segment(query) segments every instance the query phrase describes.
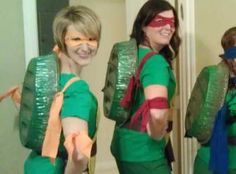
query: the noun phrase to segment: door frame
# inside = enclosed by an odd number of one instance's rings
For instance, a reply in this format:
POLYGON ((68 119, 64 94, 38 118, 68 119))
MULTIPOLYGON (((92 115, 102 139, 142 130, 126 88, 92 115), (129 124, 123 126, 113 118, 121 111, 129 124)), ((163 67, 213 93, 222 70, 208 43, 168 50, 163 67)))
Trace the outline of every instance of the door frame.
POLYGON ((196 78, 196 56, 195 41, 196 43, 195 34, 195 5, 194 1, 186 0, 176 0, 176 2, 179 14, 182 42, 180 50, 179 60, 179 72, 180 78, 179 80, 180 92, 180 145, 181 156, 180 158, 182 162, 180 168, 181 174, 191 174, 193 171, 193 162, 195 157, 198 144, 197 144, 196 140, 184 138, 185 134, 185 118, 186 110, 191 91, 195 82, 196 78))
POLYGON ((36 0, 22 0, 23 15, 24 37, 25 55, 25 66, 26 68, 31 58, 36 57, 39 55, 38 38, 38 32, 37 15, 37 11, 36 0))

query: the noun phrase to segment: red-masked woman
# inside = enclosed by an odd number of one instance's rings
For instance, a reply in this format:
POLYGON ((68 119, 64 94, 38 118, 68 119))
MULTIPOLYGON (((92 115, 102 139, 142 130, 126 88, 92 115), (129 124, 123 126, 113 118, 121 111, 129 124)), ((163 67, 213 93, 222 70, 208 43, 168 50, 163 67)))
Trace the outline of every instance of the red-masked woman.
POLYGON ((171 170, 164 153, 166 144, 164 137, 167 132, 168 125, 167 116, 171 100, 175 92, 176 84, 175 78, 172 70, 172 60, 177 56, 180 43, 180 39, 178 35, 178 28, 179 26, 178 17, 174 8, 166 0, 149 0, 141 8, 135 20, 130 38, 137 40, 138 51, 137 52, 139 65, 145 57, 149 57, 143 66, 139 76, 140 83, 140 87, 137 92, 133 101, 131 109, 131 118, 125 125, 116 125, 115 128, 111 148, 112 153, 116 160, 119 171, 122 174, 170 174, 171 170))

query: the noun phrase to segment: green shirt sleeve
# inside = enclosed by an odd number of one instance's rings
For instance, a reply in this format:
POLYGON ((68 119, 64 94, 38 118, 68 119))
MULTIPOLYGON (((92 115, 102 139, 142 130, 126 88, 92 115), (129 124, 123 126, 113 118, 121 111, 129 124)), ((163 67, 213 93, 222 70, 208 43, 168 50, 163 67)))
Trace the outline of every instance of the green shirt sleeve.
POLYGON ((65 92, 64 95, 64 100, 61 112, 61 117, 64 118, 69 116, 70 117, 77 117, 82 119, 86 121, 90 120, 89 119, 92 103, 92 97, 90 94, 88 84, 84 81, 82 80, 74 82, 65 92))
POLYGON ((146 61, 141 72, 140 77, 141 82, 144 88, 150 85, 155 85, 153 84, 168 86, 169 80, 170 78, 169 67, 170 69, 169 65, 162 55, 153 55, 146 61))

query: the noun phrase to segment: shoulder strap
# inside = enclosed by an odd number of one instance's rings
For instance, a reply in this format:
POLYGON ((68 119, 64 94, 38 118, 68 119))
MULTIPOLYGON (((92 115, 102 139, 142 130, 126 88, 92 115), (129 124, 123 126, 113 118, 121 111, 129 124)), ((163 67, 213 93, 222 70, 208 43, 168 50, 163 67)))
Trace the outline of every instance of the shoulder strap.
POLYGON ((152 52, 148 52, 144 57, 138 67, 136 71, 135 77, 137 78, 135 79, 139 79, 139 76, 142 69, 145 63, 152 55, 157 54, 155 52, 151 51, 152 52))
POLYGON ((50 159, 54 162, 58 152, 59 142, 60 144, 60 138, 62 127, 61 123, 60 116, 59 116, 63 102, 64 94, 63 94, 70 85, 76 81, 80 80, 81 79, 77 77, 73 77, 75 78, 72 78, 67 82, 62 91, 56 93, 55 95, 50 109, 48 123, 43 143, 42 150, 42 156, 50 157, 50 159))
POLYGON ((61 92, 63 92, 64 93, 70 85, 74 83, 76 81, 80 80, 80 78, 78 77, 74 77, 70 79, 65 85, 61 92))
POLYGON ((156 54, 156 53, 152 51, 152 52, 147 53, 144 57, 136 70, 136 72, 134 76, 132 76, 130 80, 128 85, 127 90, 123 98, 120 103, 122 107, 127 108, 129 108, 131 105, 135 89, 134 91, 134 89, 138 87, 139 87, 140 83, 139 76, 141 71, 144 64, 152 55, 156 54))

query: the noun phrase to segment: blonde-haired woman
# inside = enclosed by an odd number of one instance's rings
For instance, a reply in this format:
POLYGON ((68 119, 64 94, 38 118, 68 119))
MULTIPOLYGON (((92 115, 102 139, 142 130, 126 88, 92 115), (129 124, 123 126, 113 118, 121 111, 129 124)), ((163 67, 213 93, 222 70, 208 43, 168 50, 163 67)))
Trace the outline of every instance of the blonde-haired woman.
POLYGON ((57 13, 53 23, 53 30, 56 47, 54 49, 60 61, 60 88, 63 89, 66 83, 72 78, 77 77, 78 80, 70 85, 68 89, 64 93, 64 100, 60 114, 63 132, 65 139, 64 145, 67 151, 68 157, 57 156, 56 161, 59 160, 59 165, 53 165, 50 161, 49 157, 43 157, 33 151, 25 162, 25 174, 45 173, 50 174, 61 173, 69 174, 92 173, 88 168, 89 159, 94 153, 95 145, 92 141, 96 131, 97 109, 97 100, 90 90, 86 81, 80 78, 80 74, 84 66, 89 65, 96 54, 99 45, 101 30, 101 24, 99 19, 95 13, 90 9, 84 6, 71 6, 63 9, 57 13), (85 150, 81 147, 85 146, 90 147, 85 150))

